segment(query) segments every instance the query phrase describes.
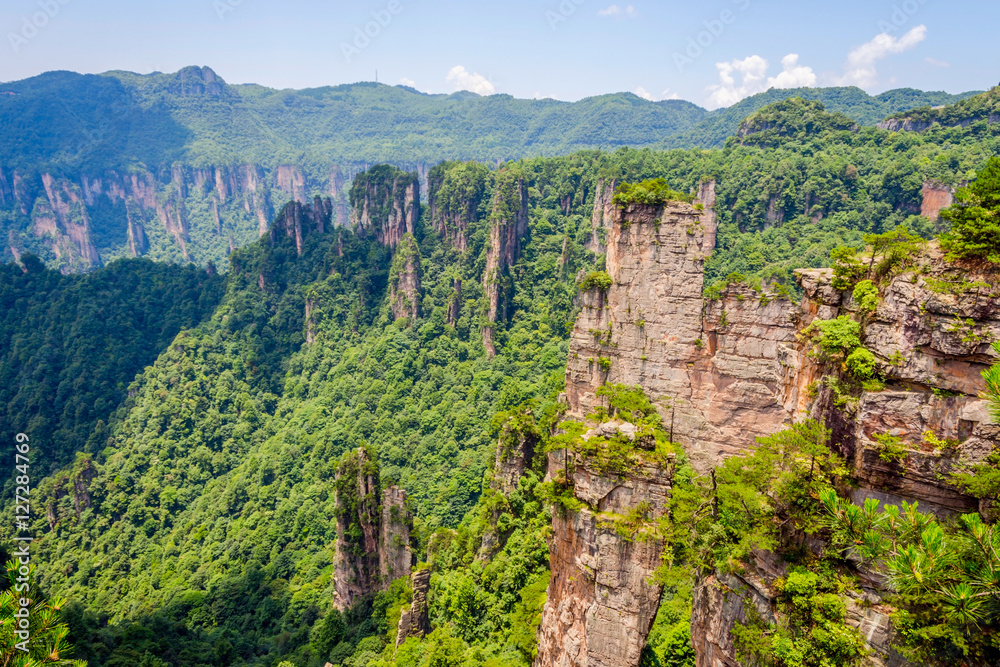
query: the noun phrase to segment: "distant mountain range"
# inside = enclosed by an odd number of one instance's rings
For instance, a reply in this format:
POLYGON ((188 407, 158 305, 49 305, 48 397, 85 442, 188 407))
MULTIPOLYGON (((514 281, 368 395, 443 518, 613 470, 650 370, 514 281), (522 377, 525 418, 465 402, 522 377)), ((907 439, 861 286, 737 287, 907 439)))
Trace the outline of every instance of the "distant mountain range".
POLYGON ((508 95, 481 96, 467 92, 433 96, 406 87, 364 83, 303 90, 277 90, 255 85, 229 85, 208 67, 189 67, 172 74, 139 74, 117 71, 99 75, 53 72, 0 86, 0 238, 4 262, 30 251, 64 272, 86 271, 121 256, 146 256, 156 260, 224 265, 230 252, 260 237, 281 207, 292 199, 304 202, 316 195, 331 196, 336 224, 347 224, 349 185, 356 174, 374 163, 387 163, 418 173, 424 184, 430 168, 444 160, 475 160, 493 164, 529 157, 566 155, 586 149, 719 147, 738 131, 739 122, 767 105, 796 97, 818 102, 862 125, 872 126, 893 115, 967 100, 973 93, 954 95, 899 89, 873 97, 858 88, 772 90, 746 99, 731 108, 711 112, 685 101, 650 102, 630 93, 604 95, 573 102, 516 99, 508 95))
POLYGON ((768 90, 728 108, 710 112, 692 103, 674 100, 651 102, 630 93, 604 95, 573 102, 516 99, 508 95, 479 96, 467 91, 446 95, 423 94, 409 87, 364 83, 300 90, 278 90, 256 85, 229 85, 207 67, 189 67, 172 74, 139 74, 117 71, 95 76, 56 71, 0 86, 0 165, 8 168, 95 171, 178 162, 197 167, 251 163, 266 166, 294 164, 326 170, 331 163, 433 163, 445 159, 503 160, 568 153, 588 148, 651 147, 714 147, 736 132, 740 120, 768 104, 793 97, 822 101, 829 111, 842 112, 863 125, 874 125, 891 115, 919 107, 951 104, 974 95, 899 89, 872 96, 857 88, 768 90))

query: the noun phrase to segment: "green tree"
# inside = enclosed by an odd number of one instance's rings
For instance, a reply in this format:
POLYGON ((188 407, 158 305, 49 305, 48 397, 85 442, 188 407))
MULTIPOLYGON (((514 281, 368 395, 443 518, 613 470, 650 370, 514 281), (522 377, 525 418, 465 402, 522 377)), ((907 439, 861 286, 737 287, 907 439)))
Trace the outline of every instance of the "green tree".
POLYGON ((73 650, 66 640, 69 629, 60 619, 60 611, 63 601, 57 598, 48 601, 44 600, 35 582, 35 566, 29 564, 27 576, 22 575, 20 562, 12 559, 6 565, 9 588, 0 593, 0 664, 13 667, 33 667, 37 665, 61 665, 77 667, 86 667, 87 662, 68 659, 73 650), (21 616, 23 610, 27 610, 27 617, 21 616), (28 633, 26 637, 17 633, 28 633), (22 601, 27 602, 22 608, 22 601))
POLYGON ((993 157, 978 174, 975 181, 956 193, 956 205, 941 212, 942 216, 952 223, 952 229, 940 239, 942 248, 947 251, 947 258, 952 261, 965 259, 984 260, 992 264, 1000 264, 1000 157, 993 157))

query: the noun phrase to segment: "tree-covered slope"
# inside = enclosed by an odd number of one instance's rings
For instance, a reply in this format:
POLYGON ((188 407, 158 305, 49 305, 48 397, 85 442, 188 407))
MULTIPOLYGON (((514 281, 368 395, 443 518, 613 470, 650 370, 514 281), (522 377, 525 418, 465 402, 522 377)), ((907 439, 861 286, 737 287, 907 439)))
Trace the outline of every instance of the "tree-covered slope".
POLYGON ((953 104, 978 94, 971 92, 955 95, 942 92, 926 92, 908 88, 892 90, 873 96, 856 87, 773 89, 747 98, 727 108, 714 111, 696 127, 666 141, 665 146, 687 148, 720 146, 730 137, 735 135, 740 123, 746 118, 768 105, 795 97, 823 103, 827 111, 844 114, 862 126, 874 126, 884 119, 900 112, 921 107, 953 104))
MULTIPOLYGON (((430 612, 440 630, 407 665, 426 665, 433 655, 470 656, 471 665, 524 664, 532 643, 513 629, 534 619, 543 579, 545 508, 533 479, 506 505, 482 487, 504 421, 528 401, 537 424, 550 417, 567 362, 569 332, 576 315, 577 276, 601 270, 592 221, 598 185, 664 178, 670 189, 689 194, 708 178, 716 181, 719 241, 707 267, 710 281, 737 272, 787 285, 793 268, 830 265, 830 250, 908 222, 930 236, 933 225, 918 218, 922 184, 930 178, 953 184, 970 177, 1000 148, 995 125, 895 134, 871 128, 844 131, 837 122, 710 151, 587 151, 560 158, 532 158, 497 169, 452 163, 434 170, 432 199, 402 248, 413 256, 401 261, 372 234, 315 224, 315 211, 295 204, 272 223, 272 233, 234 253, 221 302, 210 318, 179 333, 127 389, 127 399, 93 438, 101 443, 37 484, 36 549, 46 590, 76 599, 71 615, 73 638, 93 665, 138 664, 145 654, 172 665, 272 665, 285 658, 302 667, 384 646, 404 590, 390 589, 358 611, 344 614, 331 610, 337 510, 332 494, 338 457, 366 443, 374 448, 383 480, 406 489, 416 517, 413 547, 419 557, 436 554, 430 612), (489 565, 476 559, 479 537, 494 520, 494 509, 516 536, 489 565), (416 317, 392 315, 393 288, 420 300, 416 317), (465 251, 454 247, 458 229, 465 230, 465 251), (312 230, 296 242, 296 228, 312 230)), ((762 115, 778 127, 792 127, 798 102, 769 109, 762 115)), ((392 207, 374 206, 373 229, 390 219, 392 207)), ((413 176, 380 167, 387 181, 412 182, 413 176)), ((101 313, 89 313, 86 325, 95 328, 101 313)), ((830 120, 817 106, 814 118, 830 120)))
POLYGON ((64 276, 43 267, 37 257, 26 256, 21 264, 0 265, 0 420, 3 438, 12 443, 15 433, 26 433, 36 442, 45 443, 46 458, 38 463, 37 473, 50 472, 70 462, 77 451, 99 452, 106 446, 108 422, 126 399, 127 387, 169 344, 180 331, 194 326, 213 313, 222 295, 223 279, 198 268, 156 264, 148 260, 121 260, 86 276, 64 276))

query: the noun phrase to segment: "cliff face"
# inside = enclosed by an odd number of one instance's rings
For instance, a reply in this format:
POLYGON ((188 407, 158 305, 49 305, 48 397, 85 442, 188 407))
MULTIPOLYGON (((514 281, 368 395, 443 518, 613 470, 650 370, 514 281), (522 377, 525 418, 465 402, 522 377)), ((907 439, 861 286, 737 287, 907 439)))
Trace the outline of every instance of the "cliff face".
POLYGON ((282 235, 294 239, 298 256, 302 256, 304 239, 309 234, 323 234, 330 228, 333 211, 333 205, 331 201, 317 196, 312 204, 302 204, 297 201, 293 201, 286 205, 278 215, 269 231, 272 247, 282 235))
POLYGON ((359 175, 355 180, 350 193, 352 227, 360 234, 371 234, 383 245, 395 248, 406 234, 414 234, 420 211, 420 188, 418 174, 401 171, 387 165, 379 165, 359 175))
MULTIPOLYGON (((567 373, 567 397, 572 413, 583 415, 599 404, 595 391, 606 382, 641 386, 655 401, 666 401, 661 411, 665 422, 672 425, 676 440, 686 443, 694 465, 704 472, 721 457, 753 443, 753 437, 771 433, 800 408, 801 384, 790 370, 801 365, 795 345, 797 306, 779 299, 764 299, 745 287, 734 287, 712 302, 704 298, 703 262, 715 245, 715 214, 707 207, 700 211, 688 204, 672 203, 664 207, 632 206, 625 210, 613 209, 613 222, 608 235, 607 270, 614 283, 606 292, 594 288, 582 295, 583 310, 573 331, 567 373)), ((714 190, 707 188, 702 191, 706 199, 714 190)))
POLYGON ((939 220, 941 211, 951 206, 954 202, 954 191, 948 186, 932 181, 928 181, 923 184, 922 191, 922 204, 920 214, 933 222, 939 220))
POLYGON ((583 506, 578 509, 554 508, 550 542, 550 567, 552 575, 539 629, 536 667, 637 667, 658 609, 662 588, 650 581, 660 562, 663 545, 658 537, 633 535, 630 539, 610 526, 607 518, 609 514, 625 515, 641 505, 646 508, 646 519, 651 522, 662 518, 668 510, 672 477, 672 468, 652 464, 640 466, 624 475, 602 472, 594 468, 592 461, 568 451, 550 452, 548 467, 550 479, 568 474, 574 497, 583 506))
POLYGON ((380 490, 377 465, 370 459, 366 450, 360 449, 345 456, 338 467, 336 480, 337 506, 337 535, 334 578, 334 603, 340 610, 346 610, 368 595, 385 589, 395 579, 408 574, 412 563, 410 540, 412 518, 406 505, 406 492, 395 486, 380 490))
MULTIPOLYGON (((582 310, 573 333, 567 373, 567 400, 572 414, 580 417, 602 403, 595 391, 607 382, 640 386, 657 405, 675 440, 683 443, 697 469, 706 470, 725 457, 755 446, 755 437, 773 433, 788 423, 812 415, 833 431, 832 446, 853 463, 858 483, 852 499, 876 498, 885 503, 918 502, 923 510, 942 514, 991 510, 949 483, 950 476, 983 461, 1000 443, 1000 426, 989 423, 981 372, 996 360, 990 343, 1000 339, 1000 296, 995 277, 948 265, 933 242, 915 260, 915 264, 882 285, 877 311, 861 314, 850 293, 834 290, 832 270, 802 270, 797 275, 806 297, 797 305, 758 288, 737 284, 705 297, 702 262, 712 247, 714 217, 683 203, 663 207, 632 206, 624 210, 613 209, 607 247, 607 269, 614 283, 607 291, 596 288, 581 294, 582 310), (829 320, 845 314, 862 324, 862 344, 878 358, 886 389, 859 390, 845 401, 820 379, 843 372, 839 365, 823 364, 815 355, 807 329, 815 320, 829 320), (875 437, 887 434, 899 439, 905 452, 887 461, 875 437)), ((632 664, 627 652, 615 658, 594 657, 593 605, 602 598, 593 594, 604 564, 601 553, 626 554, 621 544, 610 552, 600 552, 601 535, 583 510, 553 518, 552 557, 553 582, 539 635, 547 664, 632 664)), ((774 617, 774 581, 784 574, 785 565, 774 555, 759 553, 741 576, 717 574, 702 578, 696 591, 692 632, 700 667, 737 666, 730 635, 733 625, 746 619, 746 607, 752 604, 765 619, 774 617)), ((879 580, 864 582, 864 593, 848 601, 848 621, 865 635, 877 664, 902 664, 890 648, 893 636, 879 580)), ((630 620, 641 649, 644 612, 638 603, 630 620)), ((658 496, 648 488, 630 499, 631 506, 658 496)), ((642 572, 644 554, 631 553, 628 567, 642 572)), ((702 186, 702 202, 711 201, 710 186, 702 186)), ((587 462, 577 461, 578 475, 585 474, 587 462)), ((588 482, 576 479, 577 497, 588 482)))
POLYGON ((428 199, 430 223, 444 241, 463 253, 468 247, 469 227, 478 220, 480 208, 487 196, 490 173, 486 167, 477 163, 445 163, 431 169, 428 178, 428 199))
MULTIPOLYGON (((19 238, 12 229, 11 253, 29 251, 51 253, 51 261, 68 273, 94 269, 114 257, 150 255, 158 259, 206 261, 209 250, 204 241, 220 238, 231 247, 243 245, 267 233, 276 211, 289 201, 309 204, 311 194, 321 193, 333 202, 328 224, 348 226, 349 210, 346 186, 361 167, 349 164, 330 166, 328 177, 310 177, 302 167, 286 164, 272 169, 245 164, 214 167, 174 166, 128 172, 85 173, 67 177, 46 173, 28 174, 0 169, 0 205, 24 217, 28 235, 19 238)), ((184 76, 177 82, 188 91, 214 84, 184 76)))
POLYGON ((502 171, 498 173, 490 222, 490 236, 484 276, 484 289, 488 305, 487 318, 489 324, 482 329, 483 340, 488 356, 493 357, 495 353, 491 324, 506 319, 509 302, 512 297, 508 274, 509 270, 520 258, 521 242, 528 230, 528 193, 526 181, 520 174, 512 171, 502 171))
POLYGON ((412 601, 410 605, 403 608, 397 628, 397 636, 395 645, 397 648, 404 643, 406 639, 411 637, 420 638, 428 634, 430 630, 428 595, 430 587, 431 570, 426 568, 414 571, 411 578, 412 596, 412 601))
POLYGON ((419 247, 414 236, 408 233, 404 235, 397 247, 390 272, 389 283, 389 298, 391 311, 394 319, 407 318, 414 320, 420 315, 421 289, 421 259, 419 247))

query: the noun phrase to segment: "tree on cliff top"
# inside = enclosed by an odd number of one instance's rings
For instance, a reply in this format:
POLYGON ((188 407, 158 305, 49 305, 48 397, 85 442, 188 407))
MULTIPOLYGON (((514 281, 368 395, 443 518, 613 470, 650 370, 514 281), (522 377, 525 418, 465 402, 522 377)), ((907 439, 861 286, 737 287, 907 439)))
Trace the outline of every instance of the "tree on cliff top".
POLYGON ((956 194, 956 205, 942 212, 942 216, 953 224, 952 230, 941 238, 941 245, 948 253, 947 258, 952 261, 964 259, 985 260, 990 263, 1000 265, 1000 157, 993 157, 978 174, 976 179, 969 187, 960 189, 956 194))

